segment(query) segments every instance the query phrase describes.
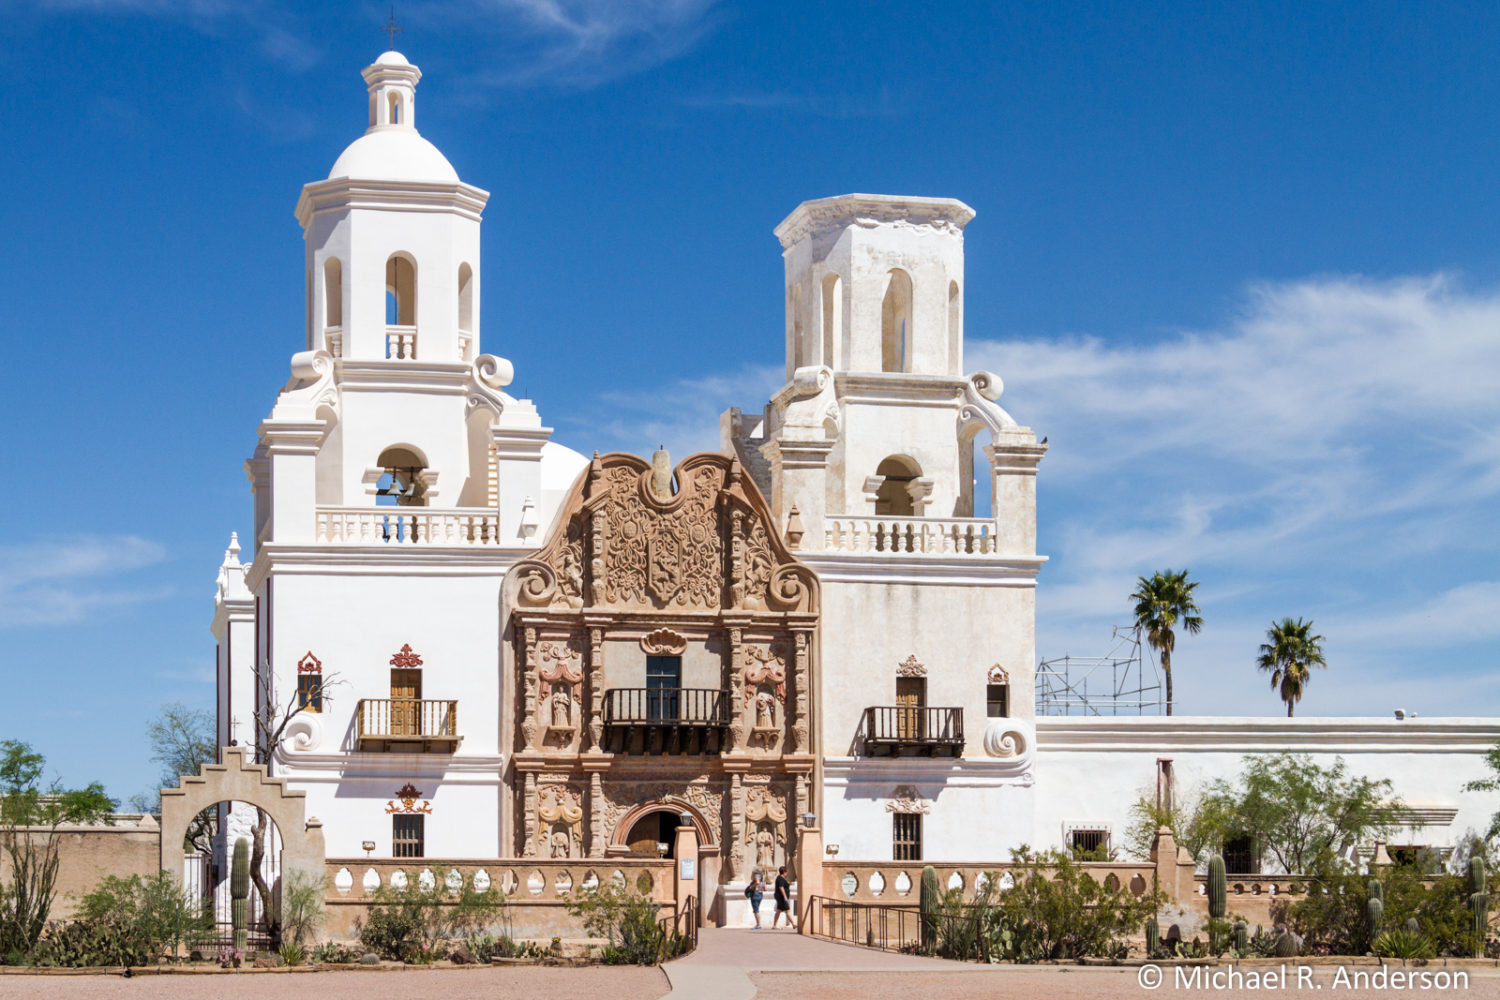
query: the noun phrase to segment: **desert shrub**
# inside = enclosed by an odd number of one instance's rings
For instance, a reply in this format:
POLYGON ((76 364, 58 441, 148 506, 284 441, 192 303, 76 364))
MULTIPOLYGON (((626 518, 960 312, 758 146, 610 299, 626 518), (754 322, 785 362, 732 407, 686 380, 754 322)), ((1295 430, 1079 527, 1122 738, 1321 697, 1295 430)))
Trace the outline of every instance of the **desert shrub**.
MULTIPOLYGON (((74 943, 89 940, 105 942, 118 938, 129 943, 128 949, 133 957, 143 959, 129 964, 155 961, 164 953, 175 954, 180 945, 204 938, 213 931, 212 919, 200 902, 187 897, 172 876, 164 871, 149 876, 107 877, 80 899, 74 923, 85 925, 68 933, 64 940, 74 943)), ((58 954, 55 949, 50 956, 56 960, 58 954)), ((126 964, 120 961, 101 964, 126 964)), ((70 943, 65 950, 72 954, 70 943)))
POLYGON ((293 940, 284 939, 278 950, 280 956, 287 966, 301 966, 306 958, 306 952, 301 944, 293 940))
MULTIPOLYGON (((990 957, 1020 962, 1123 956, 1127 937, 1136 933, 1144 920, 1155 915, 1165 899, 1159 890, 1136 896, 1124 887, 1110 889, 1073 860, 1069 852, 1053 850, 1028 861, 1029 848, 1023 847, 1013 852, 1014 865, 1011 870, 1015 885, 1009 891, 989 893, 982 903, 990 957)), ((992 875, 988 885, 997 884, 992 875)))
POLYGON ((463 938, 480 931, 504 916, 506 910, 504 898, 492 889, 481 893, 467 884, 459 893, 425 892, 415 887, 400 892, 385 885, 376 890, 370 912, 360 925, 360 940, 367 948, 385 958, 415 964, 425 964, 443 956, 446 941, 463 938))
POLYGON ((1410 932, 1403 927, 1377 935, 1373 943, 1373 953, 1379 957, 1407 960, 1419 960, 1431 958, 1434 952, 1431 940, 1419 932, 1410 932))
POLYGON ((658 922, 660 907, 638 888, 609 881, 575 891, 568 901, 568 912, 582 922, 585 932, 591 936, 605 938, 607 943, 601 952, 601 960, 606 964, 654 965, 681 952, 686 946, 680 935, 666 931, 658 922))
POLYGON ((324 920, 324 901, 326 894, 326 880, 299 870, 291 873, 284 881, 281 892, 281 929, 283 941, 293 943, 305 949, 306 942, 314 936, 324 920))
POLYGON ((356 963, 362 954, 360 950, 344 945, 331 942, 327 942, 313 948, 310 954, 310 961, 314 964, 349 964, 356 963))
POLYGON ((155 960, 159 952, 154 945, 132 936, 122 921, 110 918, 76 919, 65 924, 51 923, 33 950, 33 961, 40 966, 73 967, 130 966, 145 965, 155 960))

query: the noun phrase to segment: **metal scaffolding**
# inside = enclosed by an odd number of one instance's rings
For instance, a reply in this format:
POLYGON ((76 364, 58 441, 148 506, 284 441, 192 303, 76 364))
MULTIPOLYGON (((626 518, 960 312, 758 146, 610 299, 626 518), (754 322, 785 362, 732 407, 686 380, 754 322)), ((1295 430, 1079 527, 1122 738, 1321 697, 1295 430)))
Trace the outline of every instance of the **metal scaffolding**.
POLYGON ((1157 664, 1150 651, 1143 658, 1139 630, 1132 625, 1113 627, 1113 646, 1107 655, 1099 657, 1064 656, 1040 661, 1036 673, 1036 711, 1039 716, 1161 714, 1164 702, 1157 664))

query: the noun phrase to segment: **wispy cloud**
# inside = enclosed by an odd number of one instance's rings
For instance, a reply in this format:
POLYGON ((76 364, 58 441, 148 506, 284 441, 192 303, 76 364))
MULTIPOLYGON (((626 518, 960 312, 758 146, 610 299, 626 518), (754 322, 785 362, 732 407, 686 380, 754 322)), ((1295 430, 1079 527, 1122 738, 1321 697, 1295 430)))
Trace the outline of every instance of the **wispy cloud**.
MULTIPOLYGON (((1222 328, 1180 333, 1152 343, 1117 344, 1086 336, 969 343, 968 362, 1006 376, 1008 410, 1052 440, 1040 482, 1042 528, 1053 557, 1039 592, 1039 651, 1043 656, 1108 644, 1108 626, 1124 619, 1133 577, 1163 567, 1191 566, 1210 614, 1205 636, 1187 640, 1193 673, 1179 680, 1180 711, 1275 711, 1277 704, 1250 665, 1267 622, 1285 613, 1315 617, 1336 664, 1309 687, 1313 713, 1376 710, 1412 679, 1415 656, 1428 677, 1460 669, 1458 651, 1500 638, 1500 585, 1488 578, 1500 547, 1495 512, 1500 489, 1500 292, 1468 290, 1450 274, 1383 281, 1335 276, 1255 287, 1222 328)), ((1451 699, 1446 711, 1469 710, 1464 699, 1451 699)))
POLYGON ((898 117, 912 110, 917 102, 911 94, 881 85, 867 94, 833 93, 802 94, 779 91, 744 91, 721 93, 704 93, 681 98, 678 103, 685 108, 708 111, 783 112, 839 120, 898 117))
POLYGON ((166 553, 158 544, 133 536, 76 536, 25 544, 0 546, 0 628, 9 627, 54 625, 81 621, 97 611, 149 601, 164 596, 166 592, 117 582, 110 579, 161 561, 166 553))
POLYGON ((414 11, 414 16, 433 22, 462 23, 491 42, 487 68, 474 72, 475 83, 509 88, 542 85, 585 88, 645 71, 683 55, 718 26, 717 0, 487 0, 478 4, 437 3, 414 11))

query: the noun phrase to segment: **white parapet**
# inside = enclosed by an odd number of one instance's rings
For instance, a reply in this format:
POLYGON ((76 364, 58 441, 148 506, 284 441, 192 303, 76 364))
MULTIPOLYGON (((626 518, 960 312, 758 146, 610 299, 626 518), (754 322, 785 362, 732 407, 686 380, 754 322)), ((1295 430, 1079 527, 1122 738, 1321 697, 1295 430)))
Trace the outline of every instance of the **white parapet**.
POLYGON ((997 553, 995 526, 993 520, 981 518, 903 518, 872 516, 833 516, 825 520, 825 551, 983 556, 997 553))
POLYGON ((321 544, 344 545, 379 545, 384 544, 430 546, 498 546, 500 542, 500 518, 498 512, 489 508, 345 507, 318 506, 316 520, 316 541, 321 544))

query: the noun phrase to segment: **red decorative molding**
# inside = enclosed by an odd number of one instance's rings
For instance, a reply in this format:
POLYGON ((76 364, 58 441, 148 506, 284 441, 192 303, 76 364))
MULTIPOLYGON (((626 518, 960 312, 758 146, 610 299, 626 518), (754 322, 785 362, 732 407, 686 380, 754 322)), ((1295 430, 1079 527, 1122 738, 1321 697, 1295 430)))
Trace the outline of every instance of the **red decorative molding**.
POLYGON ((402 668, 413 668, 422 666, 422 660, 420 656, 412 651, 412 647, 408 644, 403 644, 400 651, 391 658, 390 665, 402 668))
POLYGON ((299 674, 320 674, 322 665, 320 660, 310 650, 298 661, 297 668, 299 674))
POLYGON ((422 793, 410 783, 408 783, 395 793, 395 799, 400 802, 400 807, 393 801, 388 801, 386 813, 416 813, 431 814, 432 808, 429 801, 424 799, 420 806, 416 805, 417 800, 422 798, 422 793))

